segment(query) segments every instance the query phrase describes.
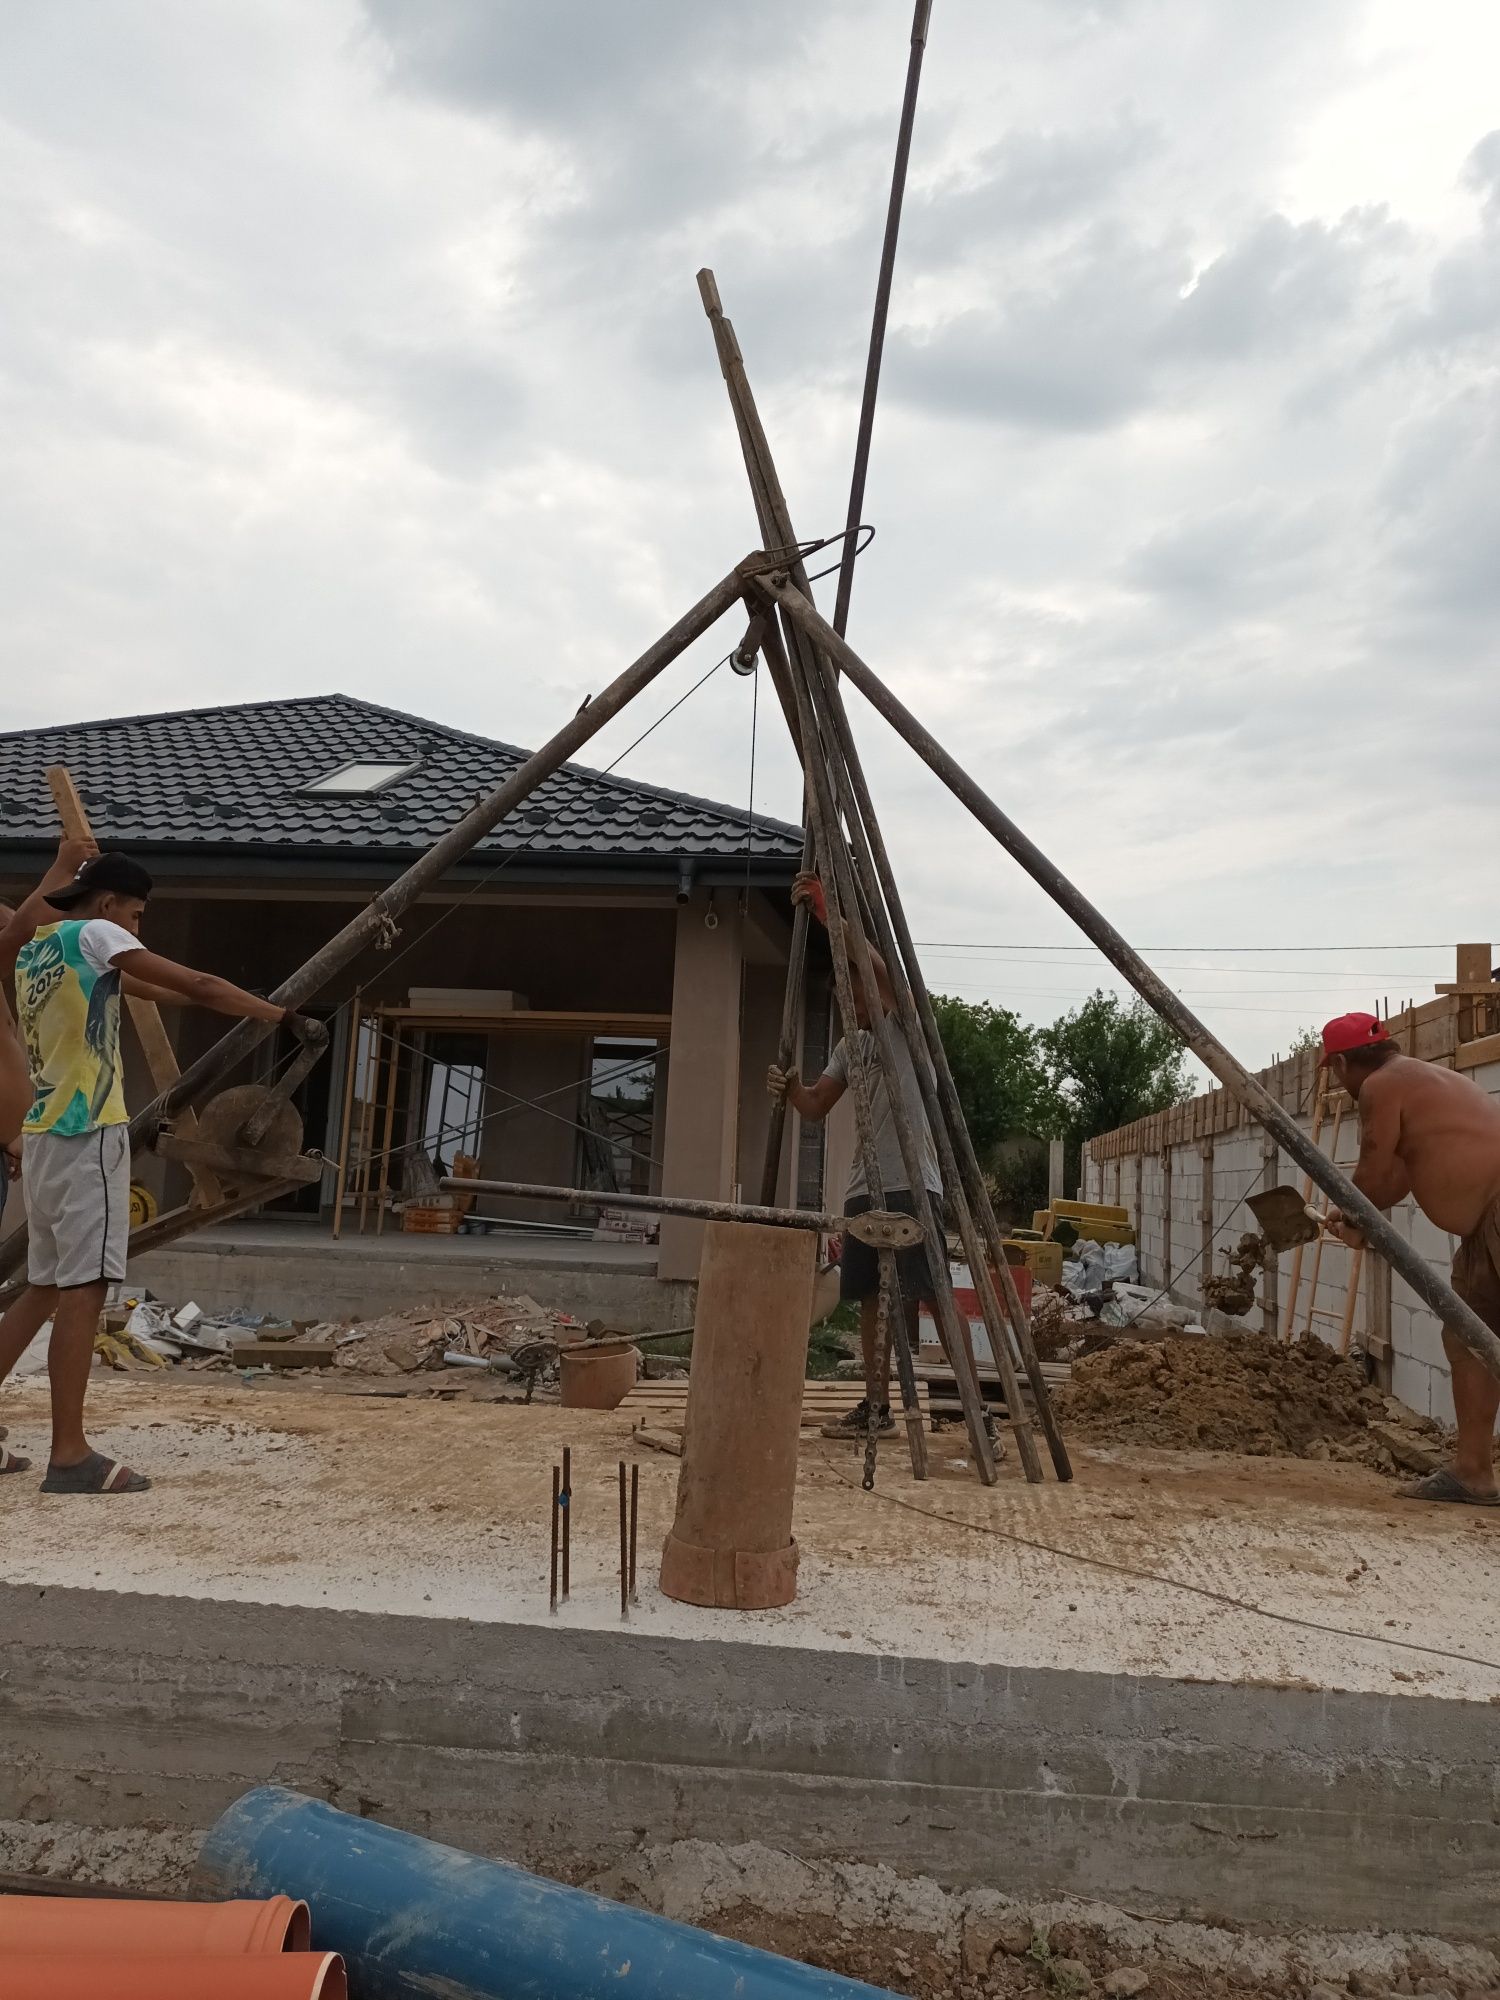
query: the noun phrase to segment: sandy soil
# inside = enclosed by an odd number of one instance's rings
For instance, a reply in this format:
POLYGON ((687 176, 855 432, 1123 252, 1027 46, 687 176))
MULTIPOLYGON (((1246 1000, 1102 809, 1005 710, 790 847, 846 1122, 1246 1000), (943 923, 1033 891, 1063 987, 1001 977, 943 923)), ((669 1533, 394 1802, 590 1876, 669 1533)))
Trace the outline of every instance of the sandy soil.
MULTIPOLYGON (((1500 1518, 1468 1510, 1425 1508, 1396 1500, 1392 1483, 1358 1466, 1118 1447, 1078 1448, 1075 1483, 1027 1487, 1010 1456, 998 1487, 985 1491, 968 1468, 960 1432, 934 1438, 932 1477, 916 1485, 899 1439, 883 1446, 876 1494, 863 1494, 853 1448, 805 1440, 796 1518, 803 1559, 799 1599, 784 1611, 739 1615, 673 1604, 654 1589, 658 1552, 672 1515, 678 1460, 633 1447, 626 1418, 550 1408, 365 1399, 195 1380, 99 1379, 90 1397, 96 1442, 154 1476, 150 1494, 90 1499, 40 1496, 35 1472, 0 1482, 5 1580, 517 1622, 546 1622, 550 1470, 566 1442, 574 1451, 573 1593, 558 1622, 597 1629, 619 1624, 616 1462, 637 1455, 641 1465, 640 1600, 631 1627, 651 1635, 700 1636, 966 1660, 1500 1700, 1500 1518)), ((17 1450, 45 1447, 45 1383, 7 1389, 0 1412, 17 1450)))

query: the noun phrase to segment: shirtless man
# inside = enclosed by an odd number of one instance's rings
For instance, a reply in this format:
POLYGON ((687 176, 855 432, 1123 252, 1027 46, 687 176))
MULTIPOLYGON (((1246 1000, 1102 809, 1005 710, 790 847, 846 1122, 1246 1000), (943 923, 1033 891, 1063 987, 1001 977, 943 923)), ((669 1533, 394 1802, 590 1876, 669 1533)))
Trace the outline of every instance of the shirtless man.
MULTIPOLYGON (((1463 1239, 1452 1263, 1452 1288, 1485 1323, 1500 1333, 1500 1104, 1465 1076, 1400 1054, 1377 1017, 1353 1012, 1328 1023, 1323 1030, 1324 1063, 1357 1103, 1362 1136, 1353 1183, 1378 1208, 1387 1209, 1410 1195, 1436 1228, 1463 1239)), ((1491 1506, 1500 1505, 1493 1462, 1495 1420, 1500 1407, 1500 1381, 1445 1328, 1442 1340, 1450 1367, 1457 1425, 1455 1462, 1408 1489, 1408 1497, 1491 1506)), ((1345 1242, 1358 1245, 1362 1238, 1335 1208, 1328 1219, 1345 1242)))

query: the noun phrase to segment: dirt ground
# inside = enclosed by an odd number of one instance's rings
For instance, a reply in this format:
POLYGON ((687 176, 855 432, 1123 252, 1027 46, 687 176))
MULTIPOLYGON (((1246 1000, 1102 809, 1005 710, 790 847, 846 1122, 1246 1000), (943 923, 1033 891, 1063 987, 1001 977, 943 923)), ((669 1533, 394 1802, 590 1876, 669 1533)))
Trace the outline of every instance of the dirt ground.
POLYGON ((1362 1367, 1316 1339, 1286 1345, 1264 1334, 1247 1332, 1211 1337, 1180 1337, 1124 1342, 1076 1362, 1071 1380, 1058 1394, 1058 1417, 1070 1435, 1092 1442, 1320 1459, 1365 1464, 1380 1472, 1421 1471, 1441 1453, 1441 1427, 1368 1384, 1362 1367))

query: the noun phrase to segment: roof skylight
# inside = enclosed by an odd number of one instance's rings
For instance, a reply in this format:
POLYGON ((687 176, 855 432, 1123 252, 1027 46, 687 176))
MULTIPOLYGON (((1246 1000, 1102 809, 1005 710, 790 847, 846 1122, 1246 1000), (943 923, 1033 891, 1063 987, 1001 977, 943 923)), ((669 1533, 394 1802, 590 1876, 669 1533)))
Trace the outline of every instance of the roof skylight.
POLYGON ((379 792, 419 767, 416 761, 384 761, 355 759, 348 761, 321 777, 301 786, 302 793, 326 796, 366 796, 379 792))

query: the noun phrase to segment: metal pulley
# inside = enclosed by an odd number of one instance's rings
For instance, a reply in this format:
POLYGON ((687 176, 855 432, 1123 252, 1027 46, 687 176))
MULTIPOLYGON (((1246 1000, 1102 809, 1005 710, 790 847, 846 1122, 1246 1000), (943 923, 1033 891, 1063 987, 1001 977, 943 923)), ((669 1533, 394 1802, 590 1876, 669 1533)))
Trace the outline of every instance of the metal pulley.
POLYGON ((240 1084, 218 1094, 198 1109, 196 1131, 189 1137, 163 1131, 155 1148, 163 1157, 209 1169, 228 1196, 251 1191, 258 1181, 310 1184, 320 1178, 325 1168, 320 1152, 303 1153, 303 1121, 291 1099, 293 1093, 327 1047, 327 1030, 306 1036, 296 1058, 275 1084, 240 1084))

